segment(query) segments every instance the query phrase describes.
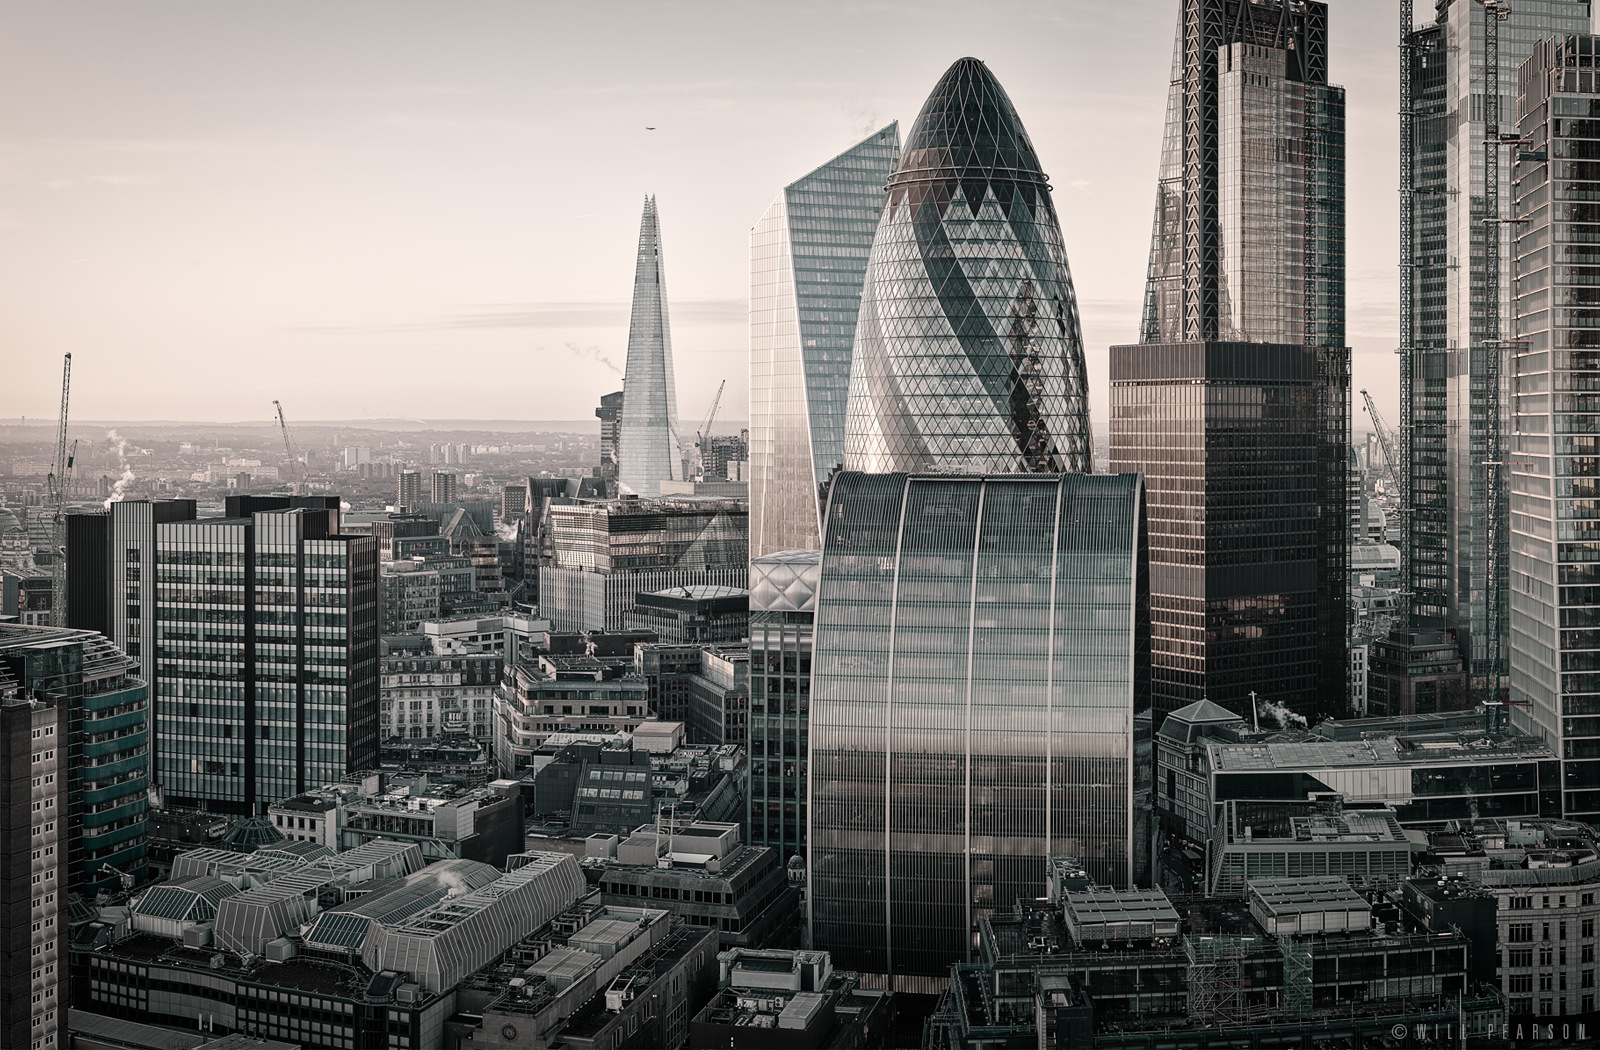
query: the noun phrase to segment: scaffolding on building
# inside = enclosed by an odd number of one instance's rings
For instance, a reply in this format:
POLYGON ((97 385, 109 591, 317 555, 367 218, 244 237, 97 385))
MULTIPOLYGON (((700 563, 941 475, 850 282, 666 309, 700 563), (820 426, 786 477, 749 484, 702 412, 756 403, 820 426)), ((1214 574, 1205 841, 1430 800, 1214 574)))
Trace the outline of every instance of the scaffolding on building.
POLYGON ((1228 935, 1200 936, 1191 935, 1184 938, 1184 945, 1189 963, 1188 981, 1189 987, 1188 1015, 1192 1020, 1207 1023, 1241 1020, 1243 1014, 1240 994, 1241 962, 1247 954, 1260 948, 1263 943, 1260 937, 1228 935))
POLYGON ((1313 1007, 1313 946, 1309 939, 1285 935, 1280 938, 1279 945, 1283 967, 1283 1000, 1285 1016, 1291 1020, 1301 1020, 1311 1015, 1313 1007))

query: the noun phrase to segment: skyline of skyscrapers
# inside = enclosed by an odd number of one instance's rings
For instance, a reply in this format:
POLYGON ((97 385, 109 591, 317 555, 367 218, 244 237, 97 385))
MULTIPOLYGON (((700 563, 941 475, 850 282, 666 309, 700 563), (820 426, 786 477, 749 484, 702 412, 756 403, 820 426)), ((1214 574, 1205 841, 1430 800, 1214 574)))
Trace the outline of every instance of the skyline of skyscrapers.
POLYGON ((655 197, 645 197, 639 237, 622 402, 617 429, 617 478, 624 491, 643 497, 659 496, 661 481, 683 480, 679 462, 680 434, 659 220, 655 197))
POLYGON ((751 231, 750 352, 752 555, 819 547, 823 496, 828 477, 843 464, 846 402, 862 283, 885 197, 884 185, 900 161, 898 122, 891 123, 786 187, 751 231))
POLYGON ((1246 713, 1254 692, 1305 717, 1341 713, 1346 705, 1347 526, 1349 434, 1349 350, 1344 345, 1344 93, 1327 82, 1326 4, 1184 0, 1175 43, 1140 344, 1111 348, 1110 469, 1144 474, 1148 490, 1151 570, 1153 692, 1156 720, 1201 698, 1246 713))

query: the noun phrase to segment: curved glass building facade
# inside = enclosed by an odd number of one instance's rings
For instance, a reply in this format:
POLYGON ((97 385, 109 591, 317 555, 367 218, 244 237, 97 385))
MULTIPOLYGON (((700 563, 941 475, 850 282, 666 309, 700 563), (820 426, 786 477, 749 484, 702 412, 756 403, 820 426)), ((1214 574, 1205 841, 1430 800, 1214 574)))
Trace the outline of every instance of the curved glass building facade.
POLYGON ((843 968, 893 976, 896 987, 914 990, 970 956, 971 931, 978 918, 1040 895, 1048 856, 1075 856, 1102 886, 1130 887, 1133 876, 1134 711, 1148 705, 1149 629, 1143 485, 1138 475, 872 475, 844 471, 832 482, 816 601, 809 731, 808 878, 812 943, 843 968))
POLYGON ((844 467, 866 472, 925 471, 954 473, 1087 472, 1091 467, 1085 363, 1075 295, 1047 179, 1008 95, 982 61, 963 57, 943 75, 910 131, 888 191, 867 264, 851 362, 844 443, 844 467))
POLYGON ((885 198, 885 185, 900 159, 898 124, 893 122, 785 188, 754 227, 751 237, 750 375, 751 408, 750 471, 753 554, 820 548, 821 492, 830 474, 842 465, 846 402, 856 321, 865 270, 885 198))
POLYGON ((660 496, 660 482, 681 479, 683 469, 679 466, 677 405, 658 216, 654 197, 646 197, 641 222, 621 413, 618 425, 617 476, 624 491, 647 497, 660 496))

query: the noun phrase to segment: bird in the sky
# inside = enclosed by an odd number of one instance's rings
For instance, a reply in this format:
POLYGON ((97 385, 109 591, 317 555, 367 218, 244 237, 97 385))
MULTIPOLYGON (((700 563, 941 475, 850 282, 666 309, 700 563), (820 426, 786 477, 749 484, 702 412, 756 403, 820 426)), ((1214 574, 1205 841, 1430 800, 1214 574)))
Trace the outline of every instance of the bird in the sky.
POLYGON ((647 126, 646 125, 645 130, 655 130, 657 129, 653 126, 647 126))

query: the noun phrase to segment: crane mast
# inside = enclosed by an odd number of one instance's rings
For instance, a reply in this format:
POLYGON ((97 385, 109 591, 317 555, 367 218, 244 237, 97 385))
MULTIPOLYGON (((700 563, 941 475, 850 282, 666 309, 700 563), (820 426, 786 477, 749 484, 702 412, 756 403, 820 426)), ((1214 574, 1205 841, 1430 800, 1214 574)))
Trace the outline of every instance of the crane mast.
POLYGON ((273 401, 282 434, 285 450, 296 478, 291 484, 293 494, 299 496, 306 494, 307 476, 307 469, 300 461, 299 453, 287 426, 282 407, 278 399, 273 401))
POLYGON ((66 573, 65 502, 69 490, 76 444, 68 445, 69 399, 72 355, 68 352, 64 358, 61 397, 55 455, 52 472, 47 480, 47 494, 53 513, 51 528, 51 557, 52 591, 51 622, 54 626, 66 626, 67 584, 66 573))
POLYGON ((726 384, 726 378, 721 383, 705 420, 696 436, 696 454, 697 462, 695 480, 704 481, 705 465, 704 444, 708 439, 726 384))
POLYGON ((1390 485, 1396 493, 1404 493, 1401 483, 1401 473, 1403 468, 1394 434, 1387 426, 1368 391, 1364 389, 1360 391, 1384 454, 1386 476, 1390 485))

